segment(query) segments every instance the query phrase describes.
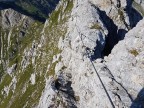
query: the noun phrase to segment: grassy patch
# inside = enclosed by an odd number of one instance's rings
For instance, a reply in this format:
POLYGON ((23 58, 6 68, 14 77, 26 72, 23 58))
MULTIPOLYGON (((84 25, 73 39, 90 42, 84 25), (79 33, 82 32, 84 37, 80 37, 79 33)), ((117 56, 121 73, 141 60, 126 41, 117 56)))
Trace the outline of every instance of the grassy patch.
POLYGON ((98 29, 98 30, 102 29, 100 25, 97 23, 95 24, 94 24, 89 28, 92 29, 98 29))
POLYGON ((126 21, 124 19, 124 15, 122 10, 119 8, 118 11, 118 15, 120 16, 120 20, 122 21, 126 21))
POLYGON ((71 0, 67 1, 67 5, 65 9, 65 11, 66 13, 71 11, 72 7, 73 9, 73 4, 72 0, 70 1, 71 0))
POLYGON ((130 50, 129 52, 136 57, 139 53, 138 52, 136 49, 132 49, 134 50, 130 50))
POLYGON ((78 101, 80 101, 80 97, 79 96, 75 96, 75 100, 78 101))
MULTIPOLYGON (((23 96, 22 94, 22 90, 24 85, 28 83, 29 79, 31 75, 34 71, 33 66, 30 64, 22 73, 21 68, 21 64, 23 53, 25 48, 33 46, 32 45, 32 41, 35 40, 39 40, 41 35, 41 31, 42 31, 44 25, 41 23, 37 21, 36 21, 30 25, 29 26, 24 37, 20 39, 19 34, 22 28, 22 26, 21 25, 16 27, 17 26, 13 27, 11 39, 11 44, 8 50, 7 46, 8 46, 7 40, 8 32, 7 30, 3 30, 1 31, 2 35, 1 35, 4 42, 3 43, 3 48, 4 52, 3 53, 7 52, 6 55, 4 55, 2 59, 6 62, 9 60, 9 62, 8 66, 10 67, 14 64, 16 63, 17 64, 17 68, 14 73, 18 81, 17 82, 15 93, 13 94, 10 92, 8 96, 3 96, 5 95, 0 94, 0 100, 2 100, 1 105, 0 103, 0 108, 4 108, 8 107, 10 101, 12 101, 12 105, 9 105, 13 108, 13 106, 19 107, 25 104, 26 104, 27 98, 32 99, 31 98, 29 98, 30 94, 32 95, 32 91, 38 90, 38 91, 42 92, 45 82, 44 84, 44 79, 45 78, 41 77, 36 81, 38 81, 42 79, 43 84, 36 83, 38 84, 34 86, 31 86, 27 85, 28 87, 25 94, 23 96), (13 57, 8 57, 11 56, 7 54, 10 54, 13 53, 13 57), (36 87, 39 85, 43 86, 40 88, 36 87), (15 52, 13 52, 13 49, 15 49, 15 52), (18 39, 18 44, 17 42, 18 39), (19 96, 22 95, 21 97, 19 96), (23 104, 18 104, 21 103, 23 104)), ((1 64, 0 70, 2 70, 1 74, 2 73, 3 73, 1 77, 2 77, 2 81, 0 84, 0 92, 5 86, 9 86, 10 82, 11 84, 12 78, 8 75, 9 74, 5 75, 5 70, 3 69, 3 65, 1 64)), ((34 97, 40 97, 41 92, 34 97)), ((38 102, 38 99, 36 98, 33 99, 34 100, 38 102)), ((30 103, 29 103, 29 104, 33 105, 30 103)))

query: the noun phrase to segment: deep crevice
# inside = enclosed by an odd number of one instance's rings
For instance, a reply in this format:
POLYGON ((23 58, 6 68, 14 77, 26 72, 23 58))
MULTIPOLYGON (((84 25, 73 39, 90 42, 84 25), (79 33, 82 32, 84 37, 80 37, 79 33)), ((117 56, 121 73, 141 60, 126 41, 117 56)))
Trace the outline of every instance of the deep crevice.
POLYGON ((144 108, 144 88, 142 88, 140 92, 138 94, 136 99, 135 99, 130 107, 131 108, 144 108))
MULTIPOLYGON (((103 58, 104 56, 108 56, 111 52, 113 48, 119 41, 124 39, 126 33, 131 29, 136 26, 137 23, 143 18, 140 13, 135 10, 134 8, 130 7, 126 7, 126 9, 125 10, 129 17, 129 19, 130 25, 129 25, 126 23, 124 18, 123 17, 124 23, 126 26, 128 30, 128 31, 124 29, 118 29, 118 28, 114 23, 112 19, 108 16, 107 16, 106 12, 101 10, 98 7, 98 10, 100 14, 100 16, 103 22, 108 30, 108 34, 106 38, 106 43, 103 51, 102 54, 103 58)), ((132 4, 129 5, 132 6, 132 4)))
POLYGON ((108 17, 105 11, 101 11, 99 8, 98 10, 100 14, 100 16, 102 20, 109 32, 108 33, 107 37, 106 38, 106 42, 105 47, 102 53, 103 56, 106 56, 110 54, 112 49, 113 49, 114 46, 118 43, 119 39, 118 35, 117 34, 118 27, 114 24, 113 20, 108 17))
POLYGON ((130 23, 130 27, 132 28, 136 26, 139 21, 143 18, 141 15, 136 9, 132 8, 131 7, 131 11, 127 10, 126 10, 128 14, 130 23))

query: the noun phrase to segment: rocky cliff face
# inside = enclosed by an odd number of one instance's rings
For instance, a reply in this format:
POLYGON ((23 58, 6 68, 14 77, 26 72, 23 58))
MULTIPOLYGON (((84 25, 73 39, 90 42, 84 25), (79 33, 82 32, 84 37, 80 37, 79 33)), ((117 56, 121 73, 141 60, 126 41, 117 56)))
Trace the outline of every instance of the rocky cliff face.
POLYGON ((144 93, 143 89, 144 85, 144 40, 143 36, 144 32, 143 7, 143 0, 136 0, 132 1, 128 0, 72 0, 68 0, 52 1, 58 4, 56 7, 48 0, 36 1, 28 1, 15 0, 16 4, 25 10, 29 9, 22 6, 24 2, 27 7, 31 7, 35 4, 40 14, 47 15, 43 13, 41 6, 45 3, 45 6, 49 5, 50 9, 54 9, 47 19, 45 23, 44 23, 32 16, 34 11, 30 9, 26 12, 12 10, 16 8, 10 7, 13 9, 4 9, 11 5, 5 1, 0 2, 6 5, 1 6, 0 23, 0 48, 1 52, 0 67, 0 108, 19 108, 24 107, 49 108, 125 108, 144 108, 144 93))
POLYGON ((141 15, 144 15, 144 1, 142 0, 134 0, 133 2, 133 6, 136 10, 140 12, 141 15))

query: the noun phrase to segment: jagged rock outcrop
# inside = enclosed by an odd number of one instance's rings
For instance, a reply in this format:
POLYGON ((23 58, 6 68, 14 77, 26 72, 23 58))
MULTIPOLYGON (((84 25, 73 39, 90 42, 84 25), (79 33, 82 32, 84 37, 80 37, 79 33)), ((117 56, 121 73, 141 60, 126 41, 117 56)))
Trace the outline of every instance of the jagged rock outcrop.
MULTIPOLYGON (((144 24, 144 19, 138 23, 138 25, 127 33, 124 40, 119 42, 114 48, 109 56, 105 58, 105 63, 107 66, 107 67, 113 76, 114 80, 110 83, 114 86, 114 83, 118 83, 117 84, 115 84, 119 86, 114 87, 117 89, 117 90, 113 92, 117 97, 118 99, 120 99, 115 101, 119 101, 125 105, 123 106, 134 108, 144 107, 144 103, 143 93, 139 94, 139 97, 137 97, 138 93, 142 90, 143 90, 144 78, 144 71, 143 73, 144 67, 144 61, 143 59, 144 55, 144 50, 143 46, 144 42, 144 36, 143 38, 144 28, 143 30, 144 24), (119 82, 120 84, 121 85, 118 85, 118 84, 119 82), (113 82, 115 81, 116 79, 116 82, 113 82)), ((109 90, 110 88, 112 92, 114 89, 113 87, 112 87, 110 85, 109 90)))
POLYGON ((0 24, 3 29, 9 29, 15 26, 20 26, 23 21, 24 21, 23 28, 26 29, 27 29, 29 25, 33 22, 33 19, 24 15, 23 16, 20 12, 19 14, 18 12, 11 9, 4 9, 6 10, 1 10, 1 14, 0 19, 1 17, 1 24, 0 24))
MULTIPOLYGON (((72 87, 75 93, 79 98, 76 105, 79 108, 92 108, 94 107, 99 108, 103 108, 107 107, 110 108, 114 107, 118 108, 127 107, 125 108, 131 107, 135 107, 135 102, 136 96, 143 87, 142 85, 143 83, 143 68, 140 68, 136 63, 135 56, 139 57, 138 56, 139 52, 138 53, 136 47, 138 43, 140 44, 138 45, 142 52, 143 52, 142 46, 143 42, 143 38, 141 38, 139 42, 135 36, 133 32, 135 31, 140 32, 139 30, 143 30, 141 26, 143 26, 142 21, 133 29, 127 33, 130 29, 135 26, 138 21, 142 18, 141 15, 132 8, 130 3, 124 1, 111 3, 102 4, 106 2, 91 1, 90 3, 88 0, 81 1, 75 1, 74 5, 75 4, 71 14, 72 18, 69 21, 69 28, 65 39, 59 42, 59 47, 62 51, 61 55, 62 57, 61 61, 56 66, 55 70, 57 74, 61 71, 64 73, 71 73, 72 77, 71 79, 72 83, 72 87), (121 41, 113 48, 112 52, 109 56, 102 59, 103 55, 104 48, 107 47, 106 41, 110 44, 110 42, 116 41, 111 45, 113 46, 121 39, 119 33, 124 32, 120 30, 122 29, 126 32, 120 35, 126 38, 122 41, 121 41), (131 22, 131 16, 133 16, 132 11, 138 17, 133 17, 134 22, 131 22), (139 76, 141 76, 140 81, 136 82, 136 80, 133 80, 139 76), (124 9, 129 10, 125 12, 119 9, 124 9), (131 44, 136 40, 138 41, 135 44, 131 44), (107 10, 110 8, 112 13, 107 10), (111 38, 107 41, 109 35, 111 38), (123 56, 126 54, 128 56, 123 56), (99 2, 99 6, 97 5, 99 2), (125 46, 129 46, 128 48, 125 46)), ((143 102, 143 98, 139 98, 140 102, 141 103, 143 102)), ((63 101, 68 104, 68 101, 61 100, 63 101)), ((142 60, 143 55, 139 58, 142 60)), ((141 32, 140 37, 142 37, 142 32, 141 32)), ((141 61, 138 63, 143 64, 141 61)), ((56 106, 59 107, 65 107, 63 106, 56 106)), ((137 104, 140 106, 143 104, 137 104)), ((46 91, 49 92, 49 90, 46 91)))

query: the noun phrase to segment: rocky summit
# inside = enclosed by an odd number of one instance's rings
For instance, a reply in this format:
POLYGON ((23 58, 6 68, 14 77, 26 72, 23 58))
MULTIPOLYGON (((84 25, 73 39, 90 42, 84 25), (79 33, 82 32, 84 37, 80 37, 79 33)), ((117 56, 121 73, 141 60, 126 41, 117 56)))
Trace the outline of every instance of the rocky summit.
POLYGON ((0 0, 0 108, 144 108, 144 30, 144 0, 0 0))

